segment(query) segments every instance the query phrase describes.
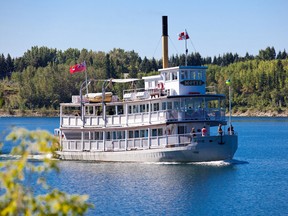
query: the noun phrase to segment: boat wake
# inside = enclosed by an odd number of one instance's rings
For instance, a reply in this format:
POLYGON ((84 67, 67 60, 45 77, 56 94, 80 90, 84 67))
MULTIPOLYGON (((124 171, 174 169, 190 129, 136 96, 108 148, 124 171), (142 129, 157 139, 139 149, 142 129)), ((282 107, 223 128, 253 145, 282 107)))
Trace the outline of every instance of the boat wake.
POLYGON ((248 162, 244 161, 237 160, 233 159, 229 160, 214 161, 206 162, 191 162, 187 163, 175 162, 143 162, 143 164, 147 164, 164 165, 181 165, 186 164, 193 165, 208 166, 212 166, 219 167, 235 165, 242 164, 248 164, 248 162))
MULTIPOLYGON (((29 155, 28 158, 29 161, 41 161, 48 158, 51 159, 53 159, 52 154, 38 154, 36 155, 29 155)), ((5 160, 16 160, 20 159, 21 156, 19 155, 3 154, 1 154, 0 157, 0 161, 5 160)))
POLYGON ((248 162, 244 161, 234 160, 236 159, 231 159, 229 160, 214 161, 208 162, 200 162, 188 163, 191 164, 199 165, 212 166, 218 166, 220 167, 233 165, 244 164, 248 164, 248 162))

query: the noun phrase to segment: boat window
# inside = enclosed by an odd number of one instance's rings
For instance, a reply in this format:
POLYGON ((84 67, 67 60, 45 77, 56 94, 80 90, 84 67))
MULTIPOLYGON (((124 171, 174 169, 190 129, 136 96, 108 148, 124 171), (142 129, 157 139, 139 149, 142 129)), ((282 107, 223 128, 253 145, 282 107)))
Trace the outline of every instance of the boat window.
POLYGON ((160 128, 158 130, 158 136, 163 136, 163 130, 164 129, 160 128))
POLYGON ((201 80, 202 80, 202 75, 203 75, 202 71, 198 71, 198 79, 201 80))
POLYGON ((167 72, 165 74, 165 81, 170 81, 170 74, 171 73, 167 72))
POLYGON ((151 110, 149 108, 149 104, 146 104, 146 112, 149 112, 151 110))
POLYGON ((145 130, 140 130, 140 137, 148 137, 148 130, 147 129, 145 130))
POLYGON ((141 104, 140 107, 140 113, 145 112, 146 112, 146 108, 145 110, 146 106, 146 104, 141 104))
POLYGON ((174 109, 179 110, 180 106, 179 108, 179 102, 178 101, 174 101, 174 109))
POLYGON ((177 80, 178 79, 177 74, 177 72, 172 72, 172 80, 177 80))
POLYGON ((129 131, 129 138, 133 138, 133 131, 129 131))
POLYGON ((113 131, 113 139, 116 140, 117 139, 117 135, 116 137, 117 134, 116 131, 113 131))
POLYGON ((186 70, 182 70, 181 73, 181 80, 185 80, 188 79, 188 74, 186 70))
POLYGON ((162 110, 166 110, 167 109, 166 102, 162 102, 162 110))
POLYGON ((96 115, 100 116, 101 114, 102 116, 102 109, 99 107, 97 107, 96 111, 96 115))
POLYGON ((110 140, 111 138, 111 132, 109 131, 107 132, 106 133, 106 140, 110 140))
POLYGON ((119 114, 123 114, 124 112, 123 111, 123 107, 124 106, 121 105, 117 106, 118 115, 119 114))
POLYGON ((195 80, 196 79, 196 75, 195 71, 190 70, 192 71, 190 71, 190 76, 191 80, 195 80))
POLYGON ((128 114, 131 114, 132 112, 132 106, 129 105, 128 108, 128 114))
POLYGON ((159 103, 154 103, 153 106, 153 111, 159 111, 159 103))
POLYGON ((139 138, 139 131, 137 130, 135 131, 134 132, 134 138, 139 138))
POLYGON ((93 115, 94 114, 93 111, 93 107, 88 106, 86 107, 85 108, 85 114, 88 115, 93 115))
POLYGON ((117 139, 125 139, 125 131, 117 131, 117 139))
POLYGON ((84 132, 84 140, 89 140, 90 139, 89 136, 89 132, 84 132))
MULTIPOLYGON (((158 136, 163 136, 163 129, 161 128, 157 128, 159 129, 152 129, 152 135, 153 137, 158 136)), ((147 132, 148 134, 148 131, 147 132)))
POLYGON ((167 110, 171 110, 172 108, 172 102, 167 102, 167 110))
POLYGON ((178 134, 185 134, 186 131, 185 128, 186 130, 185 126, 178 126, 178 134))
POLYGON ((133 113, 138 113, 139 112, 138 109, 138 105, 133 105, 133 113))
POLYGON ((107 112, 106 110, 106 115, 114 115, 115 113, 115 107, 108 107, 107 112))
POLYGON ((95 140, 103 140, 103 133, 101 132, 95 132, 95 136, 94 134, 95 138, 95 140))
POLYGON ((187 99, 182 99, 182 102, 184 102, 184 105, 186 109, 191 110, 193 107, 193 100, 190 98, 185 98, 187 99))
POLYGON ((152 129, 152 136, 157 136, 157 129, 152 129))

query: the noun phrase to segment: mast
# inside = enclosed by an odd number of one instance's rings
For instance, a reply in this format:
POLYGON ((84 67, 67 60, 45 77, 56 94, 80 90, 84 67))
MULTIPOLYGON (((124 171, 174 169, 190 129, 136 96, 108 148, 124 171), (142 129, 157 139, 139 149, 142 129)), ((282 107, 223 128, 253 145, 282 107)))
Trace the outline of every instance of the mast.
POLYGON ((163 68, 168 68, 168 20, 167 22, 168 18, 167 16, 162 16, 162 56, 163 68))
POLYGON ((187 66, 187 58, 188 54, 187 41, 187 35, 189 37, 185 28, 185 66, 187 66))

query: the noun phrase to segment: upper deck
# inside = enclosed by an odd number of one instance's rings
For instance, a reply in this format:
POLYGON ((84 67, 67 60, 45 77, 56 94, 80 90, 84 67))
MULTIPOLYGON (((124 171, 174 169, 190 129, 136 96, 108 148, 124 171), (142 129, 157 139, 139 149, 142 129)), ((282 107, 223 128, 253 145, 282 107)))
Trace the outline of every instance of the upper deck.
MULTIPOLYGON (((169 68, 161 69, 159 75, 143 77, 144 83, 144 88, 131 89, 123 91, 123 98, 120 98, 110 92, 106 92, 104 87, 101 93, 95 93, 82 96, 73 96, 72 103, 61 104, 60 116, 61 120, 60 127, 93 127, 97 128, 110 127, 116 128, 121 127, 134 127, 152 124, 169 124, 177 122, 210 122, 211 126, 216 125, 225 121, 225 96, 214 92, 206 91, 206 71, 207 67, 199 66, 181 66, 169 68)), ((105 82, 120 82, 119 80, 111 79, 105 82)), ((121 80, 122 83, 128 80, 121 80)), ((133 82, 137 79, 131 79, 133 82)))

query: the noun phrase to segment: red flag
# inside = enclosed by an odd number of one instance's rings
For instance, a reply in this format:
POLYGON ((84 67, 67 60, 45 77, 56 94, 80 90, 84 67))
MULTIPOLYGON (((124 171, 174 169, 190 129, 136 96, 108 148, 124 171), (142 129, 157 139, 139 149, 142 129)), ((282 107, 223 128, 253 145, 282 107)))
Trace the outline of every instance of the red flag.
POLYGON ((70 74, 72 74, 78 72, 82 72, 86 70, 86 64, 87 63, 83 62, 79 64, 77 64, 75 65, 70 67, 70 74))
POLYGON ((187 32, 182 32, 177 36, 179 36, 178 40, 185 40, 189 39, 189 36, 187 32))

